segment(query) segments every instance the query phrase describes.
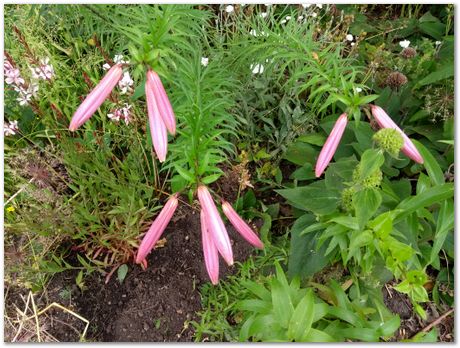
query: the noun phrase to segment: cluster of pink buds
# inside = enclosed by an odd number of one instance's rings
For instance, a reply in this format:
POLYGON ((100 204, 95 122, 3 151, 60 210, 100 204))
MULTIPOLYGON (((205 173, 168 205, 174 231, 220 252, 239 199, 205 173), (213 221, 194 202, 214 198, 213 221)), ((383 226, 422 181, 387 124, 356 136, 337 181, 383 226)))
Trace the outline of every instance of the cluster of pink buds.
MULTIPOLYGON (((336 122, 323 147, 318 157, 315 169, 315 173, 316 177, 320 177, 331 160, 337 148, 346 127, 348 120, 348 114, 342 113, 336 122)), ((380 128, 389 128, 397 130, 400 133, 404 140, 404 144, 401 150, 406 156, 418 163, 423 164, 423 159, 419 152, 413 143, 408 137, 396 124, 381 107, 374 105, 370 105, 371 111, 374 118, 380 128)))
MULTIPOLYGON (((165 162, 167 151, 167 131, 174 136, 176 129, 176 119, 171 105, 160 78, 157 73, 149 69, 147 75, 145 90, 151 138, 155 152, 160 162, 165 162)), ((105 76, 86 98, 81 104, 73 116, 68 130, 75 131, 89 119, 109 96, 114 88, 117 84, 123 94, 133 91, 133 81, 128 72, 123 72, 122 65, 130 63, 123 60, 121 55, 117 55, 114 59, 115 64, 111 67, 107 64, 103 65, 104 70, 108 70, 105 76)), ((130 105, 125 104, 125 107, 115 109, 107 115, 109 119, 117 122, 123 119, 127 125, 130 121, 130 105)))
MULTIPOLYGON (((233 265, 233 253, 229 237, 223 221, 220 215, 209 191, 206 186, 200 185, 197 191, 198 199, 201 206, 200 216, 203 248, 205 264, 208 273, 213 285, 217 284, 219 279, 219 263, 218 254, 220 254, 228 265, 233 265)), ((147 266, 146 257, 154 247, 164 231, 178 205, 177 194, 174 194, 167 202, 160 213, 157 217, 144 237, 139 248, 136 258, 136 263, 147 266)), ((222 200, 222 210, 233 226, 241 235, 244 239, 257 248, 263 249, 264 245, 257 235, 241 217, 237 213, 228 202, 222 200)))

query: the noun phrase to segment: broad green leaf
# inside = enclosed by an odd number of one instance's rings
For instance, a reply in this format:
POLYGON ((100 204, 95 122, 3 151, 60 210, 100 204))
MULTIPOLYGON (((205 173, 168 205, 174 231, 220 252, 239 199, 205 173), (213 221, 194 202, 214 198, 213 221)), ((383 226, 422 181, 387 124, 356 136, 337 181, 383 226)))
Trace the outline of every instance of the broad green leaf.
POLYGON ((396 331, 399 328, 400 324, 400 319, 398 315, 394 315, 391 319, 386 321, 381 325, 379 326, 378 330, 378 334, 383 337, 389 337, 393 336, 396 331))
POLYGON ((120 266, 117 271, 117 277, 119 282, 122 283, 124 280, 128 272, 128 266, 125 264, 124 264, 120 266))
POLYGON ((414 143, 419 151, 421 155, 424 160, 424 165, 431 180, 434 185, 442 185, 445 181, 444 175, 437 161, 430 151, 422 144, 414 139, 414 143))
POLYGON ((333 222, 340 225, 347 227, 354 230, 358 230, 359 228, 358 221, 356 217, 348 216, 339 216, 332 219, 328 221, 330 222, 328 223, 333 222))
POLYGON ((306 334, 309 332, 314 316, 314 297, 310 288, 306 294, 297 306, 294 311, 290 321, 287 333, 289 340, 293 340, 297 342, 301 342, 306 334))
POLYGON ((278 279, 272 279, 271 283, 272 295, 272 300, 274 313, 280 325, 284 328, 288 328, 289 321, 292 315, 294 310, 293 305, 291 299, 289 295, 285 290, 281 283, 278 279))
POLYGON ((274 190, 289 201, 294 206, 300 209, 313 212, 317 214, 329 214, 336 211, 340 193, 335 190, 326 189, 323 181, 318 181, 306 186, 289 189, 274 190))
POLYGON ((355 209, 356 216, 358 221, 359 228, 363 228, 369 220, 376 212, 380 206, 382 202, 382 197, 380 193, 377 189, 373 188, 367 188, 353 194, 352 202, 355 209))
POLYGON ((318 234, 322 232, 318 230, 312 233, 302 235, 303 231, 316 222, 315 215, 309 213, 302 216, 296 220, 290 231, 291 239, 289 252, 288 275, 291 279, 295 276, 306 277, 310 276, 319 271, 327 264, 328 260, 324 254, 326 247, 323 246, 317 250, 317 240, 318 234))
POLYGON ((362 154, 360 164, 360 178, 363 179, 372 174, 378 169, 382 166, 385 160, 384 156, 381 151, 373 149, 368 149, 362 154))
POLYGON ((318 153, 318 151, 311 145, 303 142, 297 141, 288 147, 288 148, 282 159, 285 159, 297 165, 301 166, 308 162, 309 163, 313 164, 318 153))
POLYGON ((395 223, 406 217, 418 209, 433 205, 433 204, 442 202, 444 200, 453 197, 454 193, 454 185, 451 183, 446 183, 428 189, 422 193, 418 195, 410 197, 402 201, 396 208, 401 211, 396 218, 395 223))
POLYGON ((326 140, 326 138, 324 135, 317 133, 311 133, 307 134, 299 136, 297 140, 302 142, 311 144, 319 146, 323 146, 326 140))
POLYGON ((379 341, 379 337, 378 330, 366 328, 351 328, 341 329, 340 332, 344 337, 351 339, 358 340, 366 342, 377 342, 379 341))
POLYGON ((317 329, 311 328, 306 335, 302 338, 302 342, 335 342, 338 341, 325 332, 317 329))
POLYGON ((187 170, 177 165, 176 164, 175 168, 179 175, 185 179, 186 180, 192 183, 193 181, 194 183, 195 179, 192 173, 191 173, 187 170))
POLYGON ((271 300, 271 295, 269 291, 262 285, 248 280, 242 280, 241 284, 262 300, 265 301, 270 302, 271 300))
POLYGON ((263 314, 267 314, 271 312, 272 308, 271 304, 272 303, 261 300, 255 299, 249 299, 245 300, 242 300, 236 303, 235 307, 238 309, 246 311, 258 313, 263 314))
POLYGON ((436 224, 436 231, 435 235, 433 239, 433 245, 431 251, 430 259, 429 263, 431 264, 435 259, 438 255, 446 239, 447 235, 454 227, 454 205, 452 200, 445 200, 441 205, 436 224))
POLYGON ((414 89, 417 89, 423 86, 435 83, 442 80, 452 77, 455 73, 454 64, 453 60, 445 64, 437 70, 432 73, 428 75, 424 78, 420 80, 415 84, 414 89))
POLYGON ((210 183, 214 182, 220 178, 222 174, 220 173, 216 173, 218 174, 212 174, 201 179, 202 183, 207 184, 212 184, 210 183))

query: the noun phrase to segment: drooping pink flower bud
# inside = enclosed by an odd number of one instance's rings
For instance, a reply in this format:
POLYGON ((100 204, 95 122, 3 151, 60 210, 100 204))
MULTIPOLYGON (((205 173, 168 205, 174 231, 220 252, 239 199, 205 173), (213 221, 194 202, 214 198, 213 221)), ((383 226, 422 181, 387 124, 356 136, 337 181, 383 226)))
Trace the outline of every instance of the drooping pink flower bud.
POLYGON ((74 114, 70 123, 69 128, 70 131, 74 131, 77 129, 91 117, 109 95, 120 79, 122 75, 122 69, 121 64, 116 64, 110 69, 104 77, 85 99, 74 114))
POLYGON ((219 280, 219 263, 218 252, 216 247, 208 230, 208 226, 204 210, 201 210, 200 215, 202 238, 203 251, 205 263, 208 274, 213 285, 217 284, 219 280))
POLYGON ((233 208, 232 205, 225 201, 222 201, 222 210, 236 230, 239 232, 244 239, 257 248, 261 249, 265 248, 262 242, 254 231, 250 227, 237 213, 233 208))
POLYGON ((213 200, 206 186, 200 185, 197 191, 200 204, 206 216, 206 220, 208 228, 215 246, 229 266, 233 264, 233 254, 231 245, 230 240, 228 235, 224 224, 221 218, 213 200))
POLYGON ((154 221, 146 234, 143 239, 138 250, 136 258, 136 263, 143 263, 146 257, 150 252, 153 248, 161 236, 172 217, 178 205, 177 193, 168 199, 167 203, 164 206, 159 214, 154 221))
POLYGON ((376 105, 370 105, 373 117, 381 128, 391 128, 396 130, 400 133, 404 140, 404 144, 401 150, 406 156, 418 163, 423 164, 424 161, 423 158, 413 143, 408 137, 397 125, 385 111, 380 107, 376 105))
POLYGON ((328 165, 332 158, 337 148, 346 127, 348 120, 347 114, 343 112, 343 114, 339 116, 320 153, 316 163, 315 172, 316 177, 321 176, 325 169, 328 165))
POLYGON ((149 120, 150 132, 153 145, 155 151, 157 155, 160 162, 164 162, 166 157, 167 151, 167 133, 165 125, 161 117, 158 105, 153 92, 154 88, 150 79, 147 79, 145 87, 148 114, 149 120))
POLYGON ((176 131, 176 121, 174 113, 171 105, 163 85, 160 78, 156 72, 149 70, 147 73, 147 80, 151 81, 153 87, 153 91, 160 113, 162 119, 166 127, 171 134, 174 135, 176 131))

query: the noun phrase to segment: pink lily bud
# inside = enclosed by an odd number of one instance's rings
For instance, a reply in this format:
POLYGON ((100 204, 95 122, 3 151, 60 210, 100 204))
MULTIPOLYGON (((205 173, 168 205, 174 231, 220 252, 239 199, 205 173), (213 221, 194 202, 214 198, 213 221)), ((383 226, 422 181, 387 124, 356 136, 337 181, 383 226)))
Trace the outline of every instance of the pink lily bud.
POLYGON ((202 241, 205 263, 207 271, 213 285, 216 285, 219 281, 219 263, 218 252, 210 234, 207 227, 208 226, 205 215, 204 210, 201 210, 200 215, 201 227, 202 237, 202 241))
POLYGON ((148 114, 149 120, 150 132, 154 149, 157 155, 160 162, 164 162, 166 157, 167 151, 167 133, 165 125, 161 117, 157 102, 154 96, 154 88, 151 81, 147 79, 145 87, 148 114))
POLYGON ((321 176, 325 169, 328 165, 332 158, 337 148, 346 127, 348 121, 348 117, 346 113, 342 113, 337 120, 321 151, 317 160, 315 169, 315 173, 316 177, 321 176))
POLYGON ((413 143, 408 137, 397 125, 385 111, 381 107, 374 105, 370 105, 372 114, 378 124, 382 128, 391 128, 396 130, 400 133, 404 140, 404 144, 401 150, 406 156, 418 163, 423 164, 424 161, 421 155, 413 143))
POLYGON ((200 185, 197 190, 198 194, 198 198, 201 206, 206 216, 207 227, 209 231, 213 241, 217 249, 229 266, 233 264, 233 254, 231 244, 224 224, 221 218, 213 200, 208 190, 205 185, 200 185))
POLYGON ((225 201, 222 201, 222 210, 234 227, 241 235, 244 239, 257 248, 261 249, 265 248, 262 242, 254 231, 250 227, 237 213, 233 208, 232 205, 225 201))
POLYGON ((150 252, 153 248, 161 236, 172 217, 178 205, 177 193, 168 199, 167 203, 164 206, 159 214, 154 221, 146 234, 143 239, 139 248, 136 259, 136 263, 144 263, 145 258, 150 252))
POLYGON ((70 131, 74 131, 77 129, 91 117, 109 95, 120 79, 122 75, 122 69, 121 64, 116 64, 111 68, 99 83, 84 100, 73 115, 69 128, 70 131))
POLYGON ((174 113, 171 105, 163 85, 157 73, 149 69, 147 73, 147 80, 151 82, 153 87, 153 91, 160 113, 161 117, 169 132, 174 135, 176 131, 176 121, 174 113))

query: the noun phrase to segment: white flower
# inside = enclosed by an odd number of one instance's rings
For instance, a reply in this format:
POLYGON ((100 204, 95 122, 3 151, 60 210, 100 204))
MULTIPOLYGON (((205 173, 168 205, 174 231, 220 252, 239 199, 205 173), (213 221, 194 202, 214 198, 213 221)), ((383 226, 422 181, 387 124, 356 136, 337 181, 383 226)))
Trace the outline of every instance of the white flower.
POLYGON ((19 103, 22 106, 27 105, 31 99, 32 95, 28 94, 19 94, 21 95, 17 98, 16 99, 19 103))
POLYGON ((4 123, 4 136, 6 136, 15 135, 18 130, 18 121, 16 120, 12 121, 10 121, 9 124, 4 123))
POLYGON ((229 6, 226 6, 225 10, 227 13, 231 13, 234 12, 234 7, 231 5, 227 5, 229 6))
POLYGON ((403 40, 405 41, 400 41, 399 44, 402 48, 407 48, 408 46, 409 48, 410 42, 409 40, 403 40))
POLYGON ((250 70, 251 68, 253 74, 259 74, 263 73, 264 69, 264 66, 260 64, 251 64, 250 66, 250 70))
POLYGON ((440 41, 436 41, 435 44, 437 46, 441 45, 442 42, 440 41))
POLYGON ((346 40, 349 41, 353 41, 353 35, 349 34, 346 35, 346 40))
POLYGON ((317 16, 317 13, 314 12, 310 15, 314 18, 318 17, 317 16))
POLYGON ((125 105, 121 110, 122 114, 122 118, 123 118, 126 125, 128 125, 129 124, 131 120, 130 119, 130 114, 131 116, 129 109, 130 111, 131 107, 133 106, 126 103, 123 105, 125 105))
POLYGON ((268 14, 267 12, 263 12, 258 15, 262 18, 266 18, 268 14))
POLYGON ((307 8, 311 6, 312 4, 307 3, 303 3, 301 4, 303 8, 307 8))
POLYGON ((6 59, 8 58, 4 57, 4 72, 5 74, 9 71, 13 69, 15 68, 11 65, 11 63, 6 59))
POLYGON ((297 21, 300 22, 305 18, 303 17, 305 16, 301 15, 299 17, 298 15, 297 21))
POLYGON ((27 93, 31 95, 33 97, 37 97, 38 92, 39 88, 38 84, 32 83, 28 86, 27 93))
POLYGON ((250 35, 254 36, 258 36, 257 33, 258 32, 254 29, 253 28, 250 32, 249 31, 250 35))
POLYGON ((201 60, 201 65, 206 67, 208 65, 209 59, 206 57, 202 57, 201 60))
POLYGON ((117 64, 128 64, 131 62, 128 60, 125 61, 123 58, 123 55, 115 55, 113 59, 114 63, 117 64))
POLYGON ((321 4, 316 4, 317 7, 321 9, 323 5, 321 4))
POLYGON ((118 83, 118 87, 121 89, 121 94, 125 94, 132 91, 132 86, 134 82, 131 78, 129 72, 124 72, 123 77, 118 83))
POLYGON ((20 76, 20 72, 19 69, 12 69, 6 72, 8 73, 4 74, 6 75, 5 82, 10 85, 13 84, 17 86, 21 85, 25 83, 25 80, 20 76))
POLYGON ((287 22, 284 18, 282 21, 281 19, 281 22, 279 23, 284 24, 287 22))
POLYGON ((355 42, 351 42, 350 46, 351 44, 351 46, 355 46, 355 42))
POLYGON ((291 18, 291 16, 287 16, 285 17, 286 21, 289 21, 291 18))
POLYGON ((261 36, 268 36, 268 34, 266 32, 262 31, 260 33, 261 36))
POLYGON ((362 92, 362 88, 358 87, 355 88, 355 89, 357 93, 358 93, 362 92))
POLYGON ((104 69, 102 70, 106 70, 105 71, 110 69, 112 67, 107 63, 105 63, 102 68, 104 69))
POLYGON ((107 114, 107 116, 111 121, 115 121, 118 122, 122 116, 122 111, 118 109, 116 109, 111 113, 107 114))

